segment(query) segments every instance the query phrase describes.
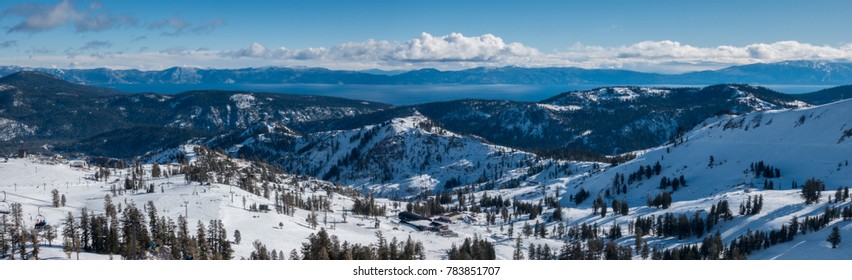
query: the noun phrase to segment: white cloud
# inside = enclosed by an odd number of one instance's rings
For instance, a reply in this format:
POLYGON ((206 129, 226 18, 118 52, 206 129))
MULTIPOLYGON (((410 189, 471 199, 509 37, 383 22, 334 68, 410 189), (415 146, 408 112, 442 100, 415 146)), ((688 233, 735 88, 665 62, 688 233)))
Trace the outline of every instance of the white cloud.
POLYGON ((29 3, 18 5, 7 9, 2 13, 5 15, 15 15, 23 18, 22 21, 8 29, 8 32, 18 32, 35 33, 50 30, 62 26, 70 24, 74 26, 77 32, 84 32, 101 31, 124 25, 135 25, 135 19, 129 16, 114 16, 107 13, 92 13, 101 6, 93 6, 87 11, 79 11, 69 0, 64 0, 54 5, 44 5, 29 3))
POLYGON ((677 72, 684 70, 698 70, 711 69, 734 65, 757 63, 768 63, 789 60, 813 60, 846 61, 852 60, 852 45, 834 46, 820 46, 794 41, 784 41, 766 44, 760 43, 743 46, 732 46, 726 45, 711 47, 697 47, 673 41, 644 41, 632 45, 609 48, 593 46, 576 45, 563 52, 552 54, 556 57, 561 57, 585 67, 596 68, 624 68, 642 70, 652 70, 666 72, 677 72), (665 68, 674 68, 667 71, 665 68))
POLYGON ((459 33, 453 33, 439 37, 435 37, 428 33, 422 33, 420 37, 409 41, 400 45, 389 55, 392 60, 416 62, 422 61, 469 62, 504 61, 519 57, 532 57, 540 55, 539 51, 519 43, 506 43, 499 37, 489 34, 472 37, 467 37, 459 33))
MULTIPOLYGON (((733 65, 790 60, 809 60, 852 61, 852 44, 837 46, 822 46, 794 41, 784 41, 772 43, 758 43, 742 46, 725 45, 705 47, 694 46, 675 41, 644 41, 629 45, 610 47, 587 45, 578 43, 559 51, 545 52, 518 42, 507 42, 495 35, 467 36, 457 33, 439 36, 423 33, 418 37, 404 42, 377 40, 344 43, 334 46, 297 49, 289 49, 285 47, 269 47, 257 42, 236 50, 221 50, 173 48, 152 52, 146 49, 136 53, 124 53, 111 55, 100 60, 96 57, 76 57, 79 67, 96 66, 109 66, 121 68, 138 68, 141 64, 147 69, 167 68, 173 66, 191 66, 217 68, 232 68, 277 65, 323 67, 335 69, 414 69, 431 67, 442 69, 459 69, 475 67, 495 67, 512 65, 526 67, 569 67, 621 69, 669 73, 722 68, 733 65)), ((49 57, 39 58, 41 65, 67 65, 68 61, 51 61, 49 57)), ((163 21, 162 26, 170 25, 182 30, 192 31, 178 21, 170 22, 163 21)), ((25 65, 38 66, 34 59, 25 65)), ((68 59, 60 56, 53 59, 68 59)))
POLYGON ((360 42, 349 42, 328 48, 309 48, 305 49, 269 48, 259 43, 253 43, 249 46, 235 51, 222 51, 220 55, 235 59, 253 59, 262 58, 282 64, 307 63, 314 65, 368 65, 381 68, 400 69, 431 67, 454 69, 483 66, 501 66, 512 65, 532 67, 567 66, 590 68, 607 68, 665 72, 714 69, 732 65, 789 60, 822 60, 845 61, 852 60, 852 45, 838 46, 820 46, 792 41, 784 41, 767 44, 754 44, 743 46, 732 46, 698 47, 674 41, 645 41, 618 47, 605 47, 576 44, 561 51, 546 53, 518 42, 506 42, 500 37, 490 34, 470 37, 457 33, 440 36, 423 33, 419 37, 405 42, 396 42, 369 40, 360 42))
POLYGON ((12 27, 8 32, 36 32, 48 30, 82 18, 82 16, 68 0, 65 0, 53 6, 43 6, 35 4, 23 4, 7 9, 3 14, 12 14, 24 17, 23 21, 12 27))
POLYGON ((519 43, 506 43, 499 37, 489 34, 480 36, 468 37, 458 33, 435 37, 427 33, 422 33, 420 37, 402 43, 396 42, 369 40, 361 42, 348 42, 329 48, 310 48, 293 50, 285 48, 270 49, 256 42, 245 48, 235 51, 228 51, 221 53, 225 56, 235 58, 257 58, 310 61, 314 60, 329 61, 374 63, 380 65, 448 63, 450 64, 485 63, 510 63, 520 60, 541 55, 540 51, 519 43))

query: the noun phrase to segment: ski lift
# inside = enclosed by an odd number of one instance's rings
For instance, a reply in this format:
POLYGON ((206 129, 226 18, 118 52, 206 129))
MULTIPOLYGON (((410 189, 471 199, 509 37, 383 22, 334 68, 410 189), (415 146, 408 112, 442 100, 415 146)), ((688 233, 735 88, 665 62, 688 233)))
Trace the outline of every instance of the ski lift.
POLYGON ((3 195, 3 198, 1 202, 0 200, 0 214, 9 214, 11 213, 10 209, 11 210, 10 204, 7 202, 6 201, 6 192, 4 191, 2 191, 3 195))
POLYGON ((41 231, 45 229, 47 225, 46 220, 46 218, 42 215, 40 211, 40 206, 38 209, 38 214, 36 220, 35 228, 37 231, 41 231))

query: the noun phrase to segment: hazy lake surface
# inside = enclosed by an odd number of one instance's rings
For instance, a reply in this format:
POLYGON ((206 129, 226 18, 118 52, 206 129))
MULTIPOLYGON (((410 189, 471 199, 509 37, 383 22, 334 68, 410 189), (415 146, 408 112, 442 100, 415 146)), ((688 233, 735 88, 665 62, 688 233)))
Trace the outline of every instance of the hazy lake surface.
MULTIPOLYGON (((126 92, 153 92, 165 94, 173 94, 193 90, 229 90, 329 96, 372 101, 400 105, 405 105, 422 103, 463 99, 480 99, 526 101, 531 102, 540 101, 564 92, 578 90, 588 90, 608 85, 429 85, 348 85, 314 84, 151 84, 110 84, 101 86, 111 87, 126 92)), ((795 94, 811 92, 830 87, 830 85, 761 85, 768 88, 785 93, 795 94)), ((707 85, 638 85, 649 87, 702 87, 707 85)))

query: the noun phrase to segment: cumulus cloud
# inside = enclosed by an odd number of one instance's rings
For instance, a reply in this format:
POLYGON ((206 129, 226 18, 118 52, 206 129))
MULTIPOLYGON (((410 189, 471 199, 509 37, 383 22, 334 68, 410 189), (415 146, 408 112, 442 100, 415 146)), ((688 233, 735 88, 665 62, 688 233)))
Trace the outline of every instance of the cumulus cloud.
POLYGON ((607 48, 595 46, 574 45, 565 51, 552 54, 553 57, 566 59, 581 66, 593 68, 615 68, 646 69, 664 68, 674 65, 685 67, 692 65, 695 70, 701 70, 709 68, 754 63, 766 63, 790 60, 811 60, 848 61, 852 60, 852 45, 832 46, 821 46, 793 41, 783 41, 772 43, 759 43, 742 46, 735 46, 725 45, 710 47, 698 47, 674 41, 646 41, 624 46, 607 48))
POLYGON ((401 45, 390 56, 395 60, 416 62, 423 61, 444 61, 448 62, 463 61, 471 61, 475 62, 486 61, 501 61, 510 58, 530 56, 537 56, 541 53, 536 49, 525 46, 520 43, 506 43, 499 37, 490 34, 486 34, 481 36, 467 37, 459 33, 452 33, 444 36, 436 37, 424 32, 420 37, 409 41, 401 45))
POLYGON ((23 18, 20 22, 8 29, 7 32, 16 32, 35 33, 49 30, 69 24, 75 27, 76 32, 94 32, 101 31, 124 25, 135 25, 135 19, 129 16, 116 16, 103 12, 95 11, 100 8, 100 4, 90 5, 88 10, 81 10, 76 7, 68 0, 64 0, 54 5, 44 5, 32 3, 27 3, 19 5, 6 9, 2 14, 17 16, 23 18))
POLYGON ((852 44, 840 46, 821 46, 791 41, 752 44, 744 46, 733 46, 725 45, 709 47, 699 47, 668 40, 660 41, 645 41, 617 47, 607 47, 576 44, 559 51, 545 52, 518 42, 507 42, 496 35, 466 36, 457 32, 437 37, 425 32, 418 37, 404 42, 376 40, 343 43, 335 46, 298 49, 291 49, 284 47, 271 47, 255 42, 238 50, 171 51, 165 53, 184 56, 203 55, 207 61, 223 59, 250 64, 307 65, 343 69, 383 68, 388 69, 412 69, 430 67, 445 69, 458 69, 474 67, 522 66, 527 67, 569 67, 623 69, 672 73, 696 70, 719 69, 727 66, 763 62, 774 62, 786 60, 811 60, 852 61, 852 44))
MULTIPOLYGON (((182 65, 221 68, 248 67, 276 65, 323 67, 337 69, 413 69, 430 67, 449 70, 476 67, 520 66, 525 67, 571 67, 617 69, 670 73, 716 69, 734 65, 775 62, 789 60, 852 61, 852 44, 834 46, 816 45, 794 41, 786 41, 745 45, 695 46, 671 40, 638 42, 633 44, 613 47, 586 45, 578 43, 557 51, 544 52, 519 42, 510 42, 491 34, 471 36, 455 33, 439 36, 424 33, 408 41, 370 40, 344 43, 332 46, 296 49, 268 46, 255 42, 237 50, 221 50, 202 48, 193 50, 177 47, 154 51, 142 49, 135 53, 125 53, 104 57, 80 56, 76 58, 82 65, 97 64, 93 59, 99 59, 106 65, 123 65, 127 68, 135 68, 156 69, 160 66, 167 67, 182 65)), ((163 22, 161 26, 182 26, 179 21, 163 22)), ((69 63, 57 58, 50 64, 63 65, 69 63)), ((194 32, 187 24, 181 32, 194 32)), ((169 27, 171 31, 181 29, 169 27)))
POLYGON ((425 32, 417 38, 404 42, 397 42, 370 40, 359 42, 349 42, 326 48, 289 49, 284 47, 272 49, 257 42, 236 51, 221 51, 218 55, 236 59, 262 58, 283 63, 292 62, 312 62, 317 65, 326 64, 369 65, 388 68, 412 68, 433 67, 453 69, 482 66, 503 66, 512 65, 532 67, 565 66, 589 68, 604 68, 667 72, 715 69, 733 65, 775 62, 787 60, 807 60, 852 61, 852 44, 837 46, 822 46, 794 41, 783 41, 772 43, 759 43, 742 46, 723 45, 708 47, 698 47, 671 40, 638 42, 634 44, 615 47, 607 47, 576 44, 563 50, 546 53, 518 42, 506 42, 500 37, 490 34, 469 37, 459 33, 437 36, 425 32))
POLYGON ((369 40, 362 42, 348 42, 329 48, 288 49, 283 47, 270 49, 259 43, 253 43, 247 47, 234 51, 228 51, 221 53, 225 56, 236 58, 242 57, 293 60, 366 61, 394 64, 405 63, 507 63, 541 55, 537 49, 526 46, 520 43, 506 43, 500 38, 491 34, 469 37, 457 33, 436 37, 428 33, 422 33, 420 37, 404 42, 396 42, 369 40))

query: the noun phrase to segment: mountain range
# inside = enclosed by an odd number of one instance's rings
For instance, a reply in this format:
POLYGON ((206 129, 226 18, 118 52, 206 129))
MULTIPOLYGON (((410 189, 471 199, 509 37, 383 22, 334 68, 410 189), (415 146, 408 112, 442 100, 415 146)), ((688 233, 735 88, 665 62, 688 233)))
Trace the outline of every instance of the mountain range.
MULTIPOLYGON (((54 157, 12 158, 0 166, 12 202, 22 202, 25 214, 42 215, 52 224, 60 225, 67 212, 100 208, 109 188, 115 200, 130 199, 124 209, 133 209, 133 200, 145 200, 162 211, 166 221, 189 215, 189 224, 217 220, 257 242, 233 243, 237 257, 256 258, 264 243, 279 250, 297 249, 327 229, 344 242, 367 244, 383 237, 422 241, 426 259, 450 258, 471 235, 488 241, 496 259, 514 258, 514 251, 535 248, 525 259, 610 259, 614 258, 697 259, 787 258, 848 259, 850 250, 830 250, 823 241, 832 225, 849 234, 852 202, 848 201, 848 161, 852 151, 852 102, 846 99, 852 87, 842 86, 800 95, 789 95, 758 86, 736 83, 677 88, 616 86, 560 93, 536 102, 461 100, 401 106, 341 98, 242 91, 190 91, 177 94, 131 93, 72 83, 46 73, 26 71, 0 77, 0 153, 11 154, 24 147, 31 152, 88 159, 89 164, 111 168, 74 168, 54 157), (440 236, 404 222, 396 213, 402 209, 448 221, 440 236), (69 204, 51 207, 46 204, 48 186, 61 189, 69 204), (816 201, 806 201, 805 190, 816 190, 816 201), (168 176, 154 175, 161 167, 168 176), (258 209, 259 205, 276 210, 267 212, 258 209), (462 214, 459 220, 450 219, 457 212, 462 214)), ((49 247, 44 253, 61 255, 57 247, 49 247)))
POLYGON ((351 130, 388 122, 396 118, 423 117, 430 123, 457 134, 474 137, 484 142, 542 154, 596 157, 590 154, 610 155, 648 148, 672 141, 681 133, 714 116, 780 109, 803 108, 838 100, 846 97, 847 87, 838 87, 809 94, 789 95, 764 88, 742 84, 729 84, 692 88, 606 87, 591 90, 566 92, 538 102, 479 100, 460 100, 401 106, 331 97, 237 91, 189 91, 178 94, 124 93, 112 89, 74 84, 45 73, 25 71, 0 78, 0 130, 4 141, 3 152, 9 153, 21 148, 48 148, 123 158, 137 156, 157 147, 166 147, 192 140, 219 138, 220 146, 225 146, 223 139, 231 139, 229 144, 235 144, 254 134, 245 131, 263 123, 292 135, 305 135, 330 131, 351 130), (127 146, 103 145, 111 141, 133 144, 127 146), (243 136, 233 137, 234 132, 241 132, 243 136))
POLYGON ((11 66, 0 66, 0 75, 6 75, 21 71, 37 71, 51 74, 71 82, 83 84, 311 84, 377 84, 400 85, 451 84, 507 84, 562 85, 580 84, 589 85, 632 85, 655 84, 703 85, 726 83, 736 83, 790 85, 837 85, 852 84, 852 63, 819 61, 784 61, 773 63, 761 63, 728 67, 723 69, 672 74, 663 74, 611 69, 588 69, 569 67, 525 68, 512 66, 492 68, 481 67, 455 71, 443 71, 435 69, 423 69, 408 71, 383 71, 379 70, 349 71, 299 67, 271 67, 232 69, 212 69, 185 67, 175 67, 162 70, 119 70, 104 68, 84 69, 34 68, 11 66))

